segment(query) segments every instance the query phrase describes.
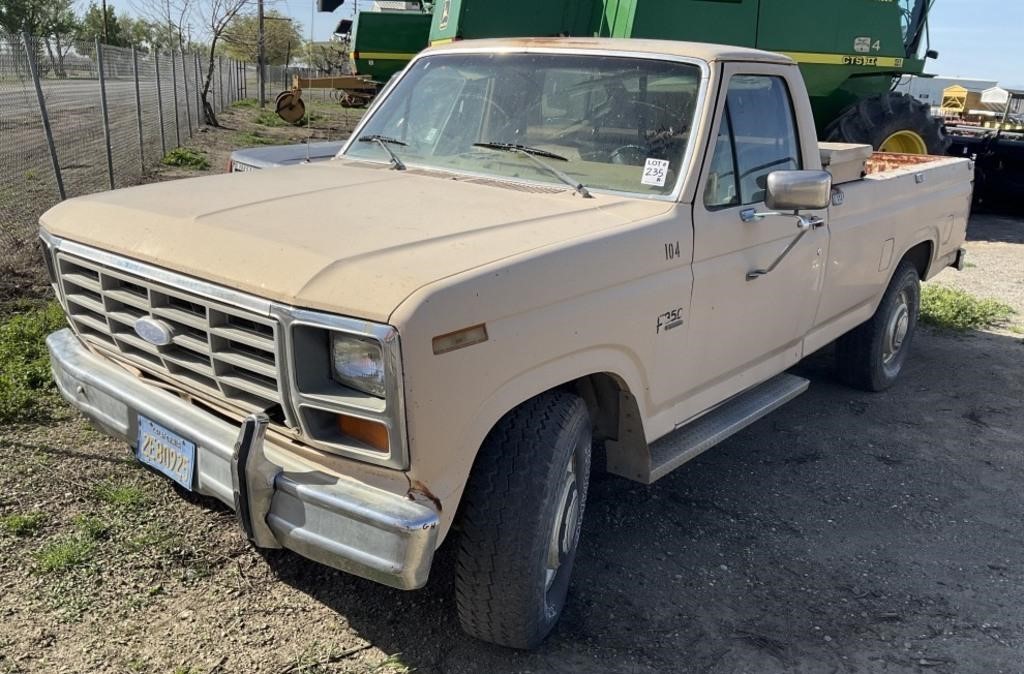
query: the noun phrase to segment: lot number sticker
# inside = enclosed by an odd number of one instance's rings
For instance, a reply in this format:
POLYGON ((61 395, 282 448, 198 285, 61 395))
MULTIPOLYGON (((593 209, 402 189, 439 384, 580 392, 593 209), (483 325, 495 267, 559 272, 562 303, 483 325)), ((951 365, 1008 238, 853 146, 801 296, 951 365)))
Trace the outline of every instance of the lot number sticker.
POLYGON ((645 164, 641 184, 646 185, 661 187, 665 185, 670 162, 666 160, 647 158, 645 164))

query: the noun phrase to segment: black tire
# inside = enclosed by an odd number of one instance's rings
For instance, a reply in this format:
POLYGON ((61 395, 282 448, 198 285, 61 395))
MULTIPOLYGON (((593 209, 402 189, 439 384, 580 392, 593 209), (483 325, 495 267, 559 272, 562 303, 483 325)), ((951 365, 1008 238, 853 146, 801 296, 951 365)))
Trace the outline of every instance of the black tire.
POLYGON ((514 648, 531 649, 539 645, 555 625, 565 603, 586 500, 590 463, 591 429, 588 411, 581 398, 565 392, 549 392, 527 401, 501 419, 483 443, 463 496, 455 587, 458 613, 463 630, 478 639, 514 648), (559 541, 556 552, 559 561, 549 583, 549 543, 559 541), (571 495, 566 492, 567 471, 572 465, 576 475, 571 495), (575 496, 576 515, 567 515, 566 499, 575 496), (556 522, 562 522, 561 535, 552 535, 556 522))
POLYGON ((917 269, 909 262, 905 261, 900 264, 889 285, 878 308, 872 318, 840 338, 836 344, 836 363, 838 376, 844 383, 855 388, 873 392, 883 391, 893 385, 902 371, 916 331, 920 307, 920 284, 917 269), (899 325, 904 311, 906 323, 902 338, 896 339, 899 325))
POLYGON ((929 106, 905 94, 891 92, 864 99, 847 109, 824 130, 825 141, 835 142, 869 144, 878 150, 884 141, 898 131, 913 131, 923 139, 930 155, 945 155, 952 141, 945 134, 943 122, 931 116, 929 106))

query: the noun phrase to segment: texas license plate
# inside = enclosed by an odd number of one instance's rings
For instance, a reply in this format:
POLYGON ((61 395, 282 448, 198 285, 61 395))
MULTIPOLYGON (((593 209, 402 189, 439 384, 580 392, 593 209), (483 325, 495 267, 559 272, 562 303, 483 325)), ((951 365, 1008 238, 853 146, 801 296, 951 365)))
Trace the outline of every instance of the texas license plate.
POLYGON ((138 438, 136 456, 142 462, 154 468, 187 489, 191 490, 195 463, 195 443, 189 441, 145 417, 140 415, 138 419, 138 438))

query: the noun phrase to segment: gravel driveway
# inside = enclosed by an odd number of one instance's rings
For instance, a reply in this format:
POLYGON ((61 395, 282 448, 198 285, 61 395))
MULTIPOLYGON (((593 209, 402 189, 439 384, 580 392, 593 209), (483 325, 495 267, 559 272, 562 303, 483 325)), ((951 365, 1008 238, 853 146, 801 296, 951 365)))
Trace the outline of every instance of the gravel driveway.
MULTIPOLYGON (((443 548, 427 589, 406 594, 352 578, 284 552, 257 554, 246 545, 229 511, 207 500, 182 496, 167 482, 137 467, 125 448, 87 429, 80 419, 58 409, 52 424, 0 428, 0 513, 44 512, 40 528, 22 537, 0 532, 0 672, 611 672, 859 672, 1016 673, 1024 671, 1024 504, 1020 486, 1024 480, 1024 342, 1010 331, 953 334, 922 330, 902 381, 889 393, 867 394, 844 388, 831 378, 829 352, 816 354, 797 369, 812 381, 810 392, 649 488, 606 475, 595 476, 574 583, 564 617, 551 638, 536 653, 518 653, 474 641, 458 631, 452 597, 453 567, 449 546, 443 548), (85 553, 57 571, 45 572, 42 565, 56 544, 69 541, 84 544, 85 553)), ((1024 221, 979 216, 971 224, 971 268, 961 275, 946 271, 939 279, 1023 308, 1024 221)))

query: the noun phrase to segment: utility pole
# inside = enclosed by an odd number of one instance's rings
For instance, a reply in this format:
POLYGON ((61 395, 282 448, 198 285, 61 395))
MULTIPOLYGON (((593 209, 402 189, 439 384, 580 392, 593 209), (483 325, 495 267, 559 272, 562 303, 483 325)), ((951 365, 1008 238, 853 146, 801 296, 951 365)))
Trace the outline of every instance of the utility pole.
POLYGON ((102 0, 102 10, 101 8, 103 19, 103 44, 109 44, 108 32, 108 28, 107 7, 106 0, 102 0))
POLYGON ((257 4, 258 8, 258 56, 257 60, 259 83, 259 104, 260 108, 264 107, 266 102, 265 87, 265 39, 264 16, 264 0, 258 0, 257 4))

